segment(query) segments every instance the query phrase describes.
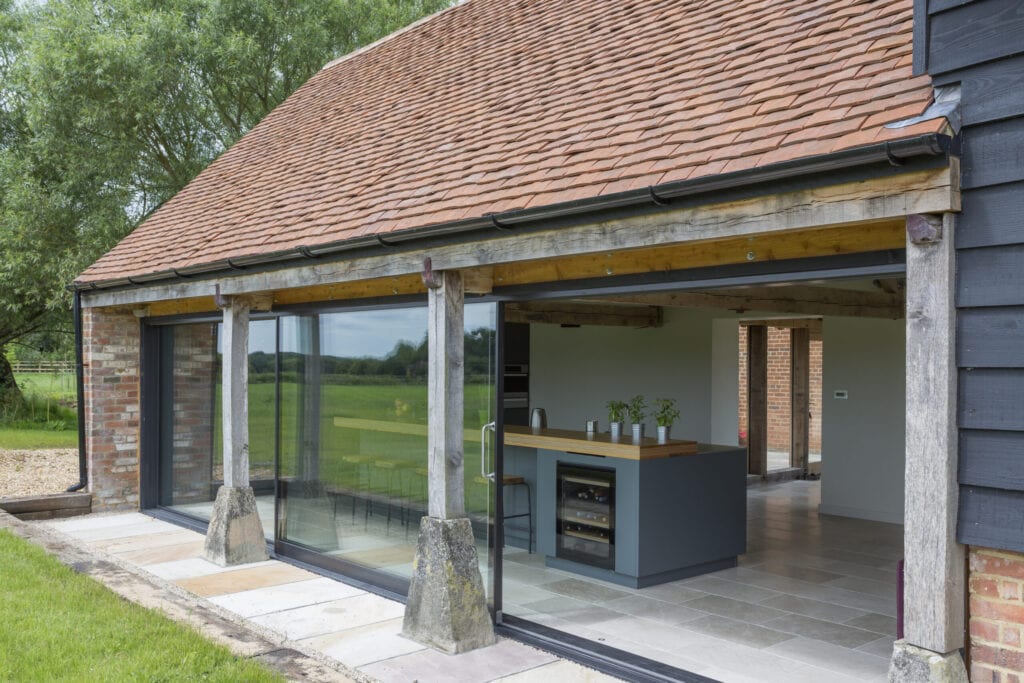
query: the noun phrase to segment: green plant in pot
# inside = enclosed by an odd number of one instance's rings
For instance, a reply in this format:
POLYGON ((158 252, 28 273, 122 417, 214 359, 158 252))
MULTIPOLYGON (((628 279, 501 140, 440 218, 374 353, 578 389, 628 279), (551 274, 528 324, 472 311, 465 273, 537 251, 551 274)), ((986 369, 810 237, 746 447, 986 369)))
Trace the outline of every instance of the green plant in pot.
POLYGON ((671 398, 656 398, 654 402, 655 404, 655 411, 654 415, 658 428, 658 442, 663 444, 668 442, 670 429, 675 420, 680 416, 680 412, 676 407, 676 400, 671 398))
POLYGON ((644 427, 645 411, 647 406, 643 396, 638 394, 632 397, 628 402, 627 409, 632 425, 632 433, 634 442, 638 443, 644 437, 644 427))
POLYGON ((607 402, 607 406, 610 426, 610 435, 613 440, 618 440, 621 435, 623 423, 628 405, 622 401, 613 400, 607 402))

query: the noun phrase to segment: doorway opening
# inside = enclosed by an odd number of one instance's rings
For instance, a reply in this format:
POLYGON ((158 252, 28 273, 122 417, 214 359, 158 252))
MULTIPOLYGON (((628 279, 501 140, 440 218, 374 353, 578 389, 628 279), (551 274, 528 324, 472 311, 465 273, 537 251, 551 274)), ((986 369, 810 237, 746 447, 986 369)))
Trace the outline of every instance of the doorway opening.
POLYGON ((822 355, 822 318, 802 318, 797 319, 753 319, 740 322, 738 332, 738 441, 751 451, 751 476, 778 479, 821 476, 822 355), (753 340, 748 331, 755 327, 753 340))

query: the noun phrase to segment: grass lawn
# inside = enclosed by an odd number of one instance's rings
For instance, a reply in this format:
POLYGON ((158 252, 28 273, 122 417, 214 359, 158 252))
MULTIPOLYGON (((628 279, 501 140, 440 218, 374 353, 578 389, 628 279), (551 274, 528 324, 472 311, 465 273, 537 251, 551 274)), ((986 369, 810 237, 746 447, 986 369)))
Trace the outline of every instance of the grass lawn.
POLYGON ((39 548, 0 529, 0 661, 0 680, 9 681, 282 681, 281 677, 250 661, 235 657, 225 648, 210 643, 189 628, 123 599, 91 579, 75 573, 39 548))
POLYGON ((51 448, 78 448, 78 434, 77 429, 67 429, 60 431, 52 431, 40 429, 15 429, 0 427, 0 449, 17 450, 25 450, 51 448))

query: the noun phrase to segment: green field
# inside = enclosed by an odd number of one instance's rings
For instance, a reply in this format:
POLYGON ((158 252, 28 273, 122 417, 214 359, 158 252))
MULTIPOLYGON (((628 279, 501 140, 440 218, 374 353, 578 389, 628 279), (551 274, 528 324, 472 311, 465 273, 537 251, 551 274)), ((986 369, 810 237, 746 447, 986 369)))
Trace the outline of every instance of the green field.
POLYGON ((22 393, 22 401, 6 406, 0 414, 0 448, 22 449, 45 448, 74 448, 77 444, 77 413, 74 409, 76 394, 75 378, 73 373, 44 374, 20 373, 14 377, 22 393))
MULTIPOLYGON (((427 387, 423 384, 395 384, 391 385, 323 385, 320 396, 318 479, 327 485, 346 490, 372 489, 379 494, 390 484, 383 468, 372 469, 376 461, 393 461, 402 473, 403 495, 416 504, 426 500, 426 483, 420 471, 427 466, 427 387), (377 423, 366 428, 335 426, 336 417, 343 421, 363 420, 377 423), (345 456, 369 456, 371 464, 356 464, 345 460, 345 456)), ((480 427, 492 418, 493 386, 469 383, 465 388, 465 429, 473 436, 464 444, 465 462, 466 500, 468 511, 482 513, 488 509, 488 487, 479 481, 480 427)), ((281 383, 280 472, 283 478, 303 479, 302 465, 314 459, 301 457, 314 435, 308 434, 302 414, 305 407, 301 394, 303 386, 295 383, 281 383)), ((249 391, 250 462, 254 480, 273 466, 275 438, 274 404, 275 388, 273 384, 252 384, 249 391)), ((214 453, 215 463, 221 460, 220 423, 220 391, 216 392, 214 453)))
POLYGON ((17 373, 14 378, 23 393, 66 403, 73 403, 76 399, 76 383, 74 373, 57 373, 53 374, 37 373, 17 373))
POLYGON ((119 597, 92 579, 72 571, 39 548, 0 529, 0 614, 6 615, 0 631, 0 681, 280 681, 284 679, 249 660, 232 655, 226 648, 210 643, 192 629, 119 597))

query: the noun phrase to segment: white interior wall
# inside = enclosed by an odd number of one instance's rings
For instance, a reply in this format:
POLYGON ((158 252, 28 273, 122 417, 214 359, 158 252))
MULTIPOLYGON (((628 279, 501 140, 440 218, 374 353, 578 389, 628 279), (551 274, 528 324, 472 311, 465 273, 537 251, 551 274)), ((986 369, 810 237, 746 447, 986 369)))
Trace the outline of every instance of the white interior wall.
POLYGON ((738 445, 739 373, 738 336, 739 322, 734 319, 716 319, 712 321, 711 409, 711 443, 725 445, 738 445))
POLYGON ((902 523, 904 514, 905 414, 905 321, 850 318, 825 318, 823 325, 823 392, 821 513, 897 523, 902 523), (845 400, 833 397, 838 389, 849 393, 845 400))
MULTIPOLYGON (((536 324, 531 327, 530 406, 546 409, 549 428, 584 430, 586 419, 599 419, 601 431, 608 430, 607 400, 625 400, 636 394, 643 394, 650 406, 656 397, 676 398, 681 415, 673 428, 672 437, 708 442, 711 437, 712 317, 709 312, 665 308, 663 327, 646 329, 592 326, 565 328, 556 325, 536 324)), ((652 416, 645 421, 648 434, 654 436, 656 424, 652 416)))

